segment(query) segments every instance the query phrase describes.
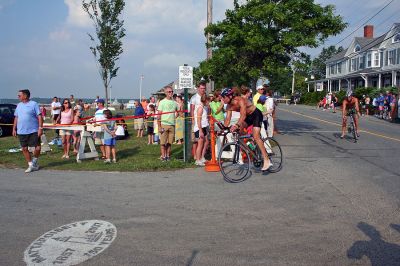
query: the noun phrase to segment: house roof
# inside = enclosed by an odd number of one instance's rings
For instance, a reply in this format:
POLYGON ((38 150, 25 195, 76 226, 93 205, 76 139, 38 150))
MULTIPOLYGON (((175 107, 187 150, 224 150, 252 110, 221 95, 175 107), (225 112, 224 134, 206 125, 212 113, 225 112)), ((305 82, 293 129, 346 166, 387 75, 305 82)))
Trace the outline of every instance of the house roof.
MULTIPOLYGON (((361 53, 371 49, 378 48, 381 43, 384 39, 386 35, 382 35, 376 38, 355 37, 352 43, 360 45, 361 50, 357 53, 361 53)), ((342 51, 334 55, 326 61, 327 64, 332 62, 337 61, 345 57, 346 53, 347 53, 349 48, 347 48, 342 51)), ((352 55, 356 52, 351 52, 350 55, 352 55)), ((348 46, 351 47, 352 45, 348 46)))
POLYGON ((344 50, 335 54, 330 58, 327 61, 326 59, 326 63, 328 63, 339 60, 339 59, 344 58, 345 55, 347 51, 347 49, 344 49, 344 50))

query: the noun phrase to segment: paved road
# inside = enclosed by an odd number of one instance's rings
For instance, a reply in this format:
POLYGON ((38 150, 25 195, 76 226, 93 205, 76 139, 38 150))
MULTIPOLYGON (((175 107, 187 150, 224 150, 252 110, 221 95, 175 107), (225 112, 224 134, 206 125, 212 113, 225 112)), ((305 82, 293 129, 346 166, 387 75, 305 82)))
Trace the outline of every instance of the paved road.
POLYGON ((283 133, 276 137, 282 143, 285 156, 284 167, 280 173, 264 175, 256 174, 242 184, 226 184, 219 173, 207 173, 200 169, 189 169, 171 172, 139 173, 61 172, 44 170, 27 175, 22 170, 0 169, 0 265, 24 265, 23 258, 25 249, 41 235, 57 227, 77 221, 97 219, 110 222, 116 226, 119 234, 109 248, 80 265, 400 265, 400 218, 399 214, 400 192, 400 126, 370 118, 362 119, 361 126, 364 131, 358 143, 339 139, 339 116, 307 107, 281 105, 279 112, 279 130, 283 133))

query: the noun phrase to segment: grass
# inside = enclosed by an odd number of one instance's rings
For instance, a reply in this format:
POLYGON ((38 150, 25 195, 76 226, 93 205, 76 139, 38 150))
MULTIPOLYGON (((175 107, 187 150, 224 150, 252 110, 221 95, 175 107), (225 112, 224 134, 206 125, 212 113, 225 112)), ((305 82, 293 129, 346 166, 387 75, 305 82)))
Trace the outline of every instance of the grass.
MULTIPOLYGON (((160 154, 160 145, 147 145, 147 136, 140 138, 136 138, 136 132, 130 130, 131 137, 129 139, 117 141, 116 149, 117 149, 117 164, 106 164, 101 160, 88 159, 84 160, 80 163, 76 163, 76 157, 71 154, 69 159, 61 159, 63 152, 62 148, 55 145, 50 146, 53 151, 40 155, 39 162, 41 169, 52 170, 74 170, 97 171, 153 171, 179 169, 193 166, 192 164, 183 162, 183 145, 172 145, 171 161, 167 162, 163 162, 159 160, 160 154)), ((17 138, 11 137, 0 138, 0 166, 8 168, 26 168, 27 164, 23 156, 22 152, 10 153, 7 151, 11 148, 19 147, 19 142, 17 138)), ((55 136, 54 130, 44 130, 49 143, 55 136)), ((98 147, 98 151, 101 157, 101 153, 98 147)))

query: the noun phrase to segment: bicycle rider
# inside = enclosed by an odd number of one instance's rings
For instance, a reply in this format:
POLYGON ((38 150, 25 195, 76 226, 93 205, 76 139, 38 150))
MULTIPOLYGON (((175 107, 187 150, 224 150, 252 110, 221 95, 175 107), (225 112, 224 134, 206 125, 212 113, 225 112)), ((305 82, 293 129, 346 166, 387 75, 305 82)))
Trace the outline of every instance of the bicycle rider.
POLYGON ((263 164, 262 171, 266 171, 273 165, 270 161, 262 139, 260 132, 263 119, 263 115, 261 111, 254 106, 252 102, 247 100, 240 96, 234 96, 234 91, 230 88, 224 88, 220 94, 222 98, 224 103, 227 104, 226 110, 227 114, 224 123, 225 127, 229 126, 232 115, 232 111, 240 112, 240 117, 237 123, 231 126, 231 133, 239 129, 243 129, 248 126, 253 125, 252 135, 254 139, 261 151, 263 158, 263 164))
POLYGON ((358 119, 360 116, 359 102, 357 98, 354 95, 353 91, 349 90, 346 95, 347 97, 343 100, 342 111, 342 134, 339 138, 343 139, 345 135, 347 121, 347 117, 351 114, 353 114, 355 129, 357 137, 359 137, 360 136, 358 132, 358 119))

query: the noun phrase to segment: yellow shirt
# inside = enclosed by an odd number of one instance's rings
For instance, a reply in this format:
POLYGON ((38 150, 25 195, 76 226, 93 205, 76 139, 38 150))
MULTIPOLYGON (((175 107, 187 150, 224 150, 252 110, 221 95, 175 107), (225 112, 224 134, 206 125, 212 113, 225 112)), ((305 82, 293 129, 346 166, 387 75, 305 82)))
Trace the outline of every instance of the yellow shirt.
POLYGON ((253 99, 253 103, 256 107, 259 97, 263 94, 261 94, 257 92, 254 96, 253 99))

